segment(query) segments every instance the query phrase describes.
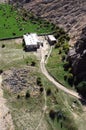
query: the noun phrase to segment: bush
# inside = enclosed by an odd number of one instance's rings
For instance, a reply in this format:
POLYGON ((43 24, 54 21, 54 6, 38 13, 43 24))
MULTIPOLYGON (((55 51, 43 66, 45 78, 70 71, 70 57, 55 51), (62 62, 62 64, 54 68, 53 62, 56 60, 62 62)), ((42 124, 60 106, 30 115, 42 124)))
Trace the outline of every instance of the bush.
POLYGON ((36 81, 38 86, 42 86, 41 78, 39 76, 36 81))
POLYGON ((68 77, 68 82, 72 87, 74 79, 73 77, 73 74, 71 73, 69 73, 67 77, 68 77))
POLYGON ((77 90, 82 96, 86 98, 86 81, 83 81, 81 82, 76 86, 77 90))
POLYGON ((54 110, 50 110, 49 115, 52 120, 56 119, 55 118, 55 114, 56 114, 54 110))
POLYGON ((64 51, 67 50, 69 51, 69 47, 68 43, 66 43, 63 45, 63 49, 64 51))
POLYGON ((43 87, 41 87, 40 90, 41 94, 43 91, 43 87))
POLYGON ((68 69, 69 73, 72 73, 72 68, 71 67, 68 69))
POLYGON ((65 71, 67 71, 69 69, 70 65, 70 63, 66 61, 63 66, 65 71))
POLYGON ((62 61, 64 61, 66 57, 65 55, 62 55, 62 61))
POLYGON ((4 73, 3 72, 2 68, 0 71, 0 74, 4 73))
POLYGON ((16 33, 12 33, 14 37, 16 34, 16 33))
POLYGON ((66 82, 67 78, 67 74, 64 75, 64 79, 66 82))
POLYGON ((58 41, 55 45, 55 48, 59 48, 61 45, 60 41, 59 43, 58 41))
POLYGON ((2 44, 2 48, 6 47, 4 46, 6 45, 2 44))
POLYGON ((28 89, 25 96, 25 97, 27 100, 30 96, 29 90, 28 89))
POLYGON ((32 61, 31 66, 35 66, 36 64, 36 62, 34 61, 32 61))
POLYGON ((17 99, 20 99, 20 95, 17 95, 17 99))
POLYGON ((61 48, 60 50, 59 48, 59 53, 57 54, 61 54, 62 52, 61 48))
POLYGON ((47 91, 47 96, 50 96, 51 95, 51 91, 50 87, 47 91))

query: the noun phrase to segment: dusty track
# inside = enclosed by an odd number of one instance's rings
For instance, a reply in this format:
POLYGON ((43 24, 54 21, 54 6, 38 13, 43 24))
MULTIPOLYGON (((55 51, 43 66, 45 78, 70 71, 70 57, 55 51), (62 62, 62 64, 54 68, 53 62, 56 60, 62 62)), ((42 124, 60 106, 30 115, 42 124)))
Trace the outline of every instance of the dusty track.
POLYGON ((41 48, 41 59, 40 66, 42 73, 46 76, 49 81, 50 79, 50 83, 51 82, 58 88, 68 94, 79 99, 81 98, 78 94, 78 93, 68 89, 64 86, 57 82, 47 71, 45 65, 45 55, 44 50, 45 49, 41 48))
POLYGON ((9 110, 7 106, 6 105, 6 99, 3 98, 3 91, 1 87, 2 80, 2 76, 0 74, 0 130, 14 130, 14 128, 11 115, 9 110))

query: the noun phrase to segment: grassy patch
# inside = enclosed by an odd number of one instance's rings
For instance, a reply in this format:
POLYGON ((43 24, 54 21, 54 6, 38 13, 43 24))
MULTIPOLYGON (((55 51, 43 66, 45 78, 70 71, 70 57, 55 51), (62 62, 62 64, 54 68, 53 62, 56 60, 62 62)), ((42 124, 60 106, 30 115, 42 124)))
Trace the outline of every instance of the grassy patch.
POLYGON ((2 46, 2 43, 5 45, 5 48, 0 48, 1 54, 0 61, 1 59, 0 65, 0 69, 6 70, 14 67, 18 67, 18 68, 26 66, 31 66, 31 64, 33 61, 37 64, 35 66, 39 65, 37 63, 37 59, 35 55, 34 56, 32 52, 28 53, 24 52, 21 44, 16 44, 13 40, 12 42, 10 41, 11 42, 7 41, 8 42, 4 41, 6 42, 0 42, 0 46, 2 46))
POLYGON ((24 14, 25 10, 24 12, 22 8, 21 10, 19 11, 23 13, 18 13, 20 12, 16 10, 18 9, 12 7, 11 5, 4 4, 0 4, 0 38, 9 38, 14 37, 21 36, 25 33, 30 32, 28 33, 33 32, 35 32, 39 34, 42 33, 48 33, 52 31, 52 27, 51 24, 47 24, 47 25, 46 27, 46 22, 41 20, 41 24, 39 20, 35 20, 33 16, 33 19, 30 19, 31 16, 27 15, 27 19, 26 16, 24 14))
POLYGON ((67 81, 64 80, 64 76, 67 75, 68 72, 66 71, 64 71, 63 64, 64 66, 64 62, 62 62, 62 56, 64 53, 64 51, 61 52, 61 54, 59 54, 59 49, 57 49, 53 48, 51 55, 48 60, 48 62, 46 66, 51 75, 57 80, 61 83, 67 87, 71 87, 70 86, 67 81))

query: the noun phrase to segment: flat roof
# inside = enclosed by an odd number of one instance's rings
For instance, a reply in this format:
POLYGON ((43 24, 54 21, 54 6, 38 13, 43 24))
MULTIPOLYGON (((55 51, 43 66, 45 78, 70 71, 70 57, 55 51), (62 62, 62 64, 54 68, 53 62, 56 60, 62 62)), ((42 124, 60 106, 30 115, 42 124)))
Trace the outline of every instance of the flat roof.
POLYGON ((52 41, 56 41, 56 38, 52 35, 48 35, 48 38, 52 41))
POLYGON ((38 37, 36 33, 33 33, 29 34, 23 35, 24 40, 26 45, 37 45, 38 41, 38 37))

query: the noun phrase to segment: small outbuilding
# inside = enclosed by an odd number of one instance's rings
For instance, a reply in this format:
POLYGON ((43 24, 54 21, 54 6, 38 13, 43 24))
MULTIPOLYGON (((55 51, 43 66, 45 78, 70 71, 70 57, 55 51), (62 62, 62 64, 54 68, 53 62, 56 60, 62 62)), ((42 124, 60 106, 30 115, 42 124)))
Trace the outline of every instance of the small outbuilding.
POLYGON ((47 38, 50 45, 54 45, 56 43, 57 39, 52 35, 48 35, 47 38))

